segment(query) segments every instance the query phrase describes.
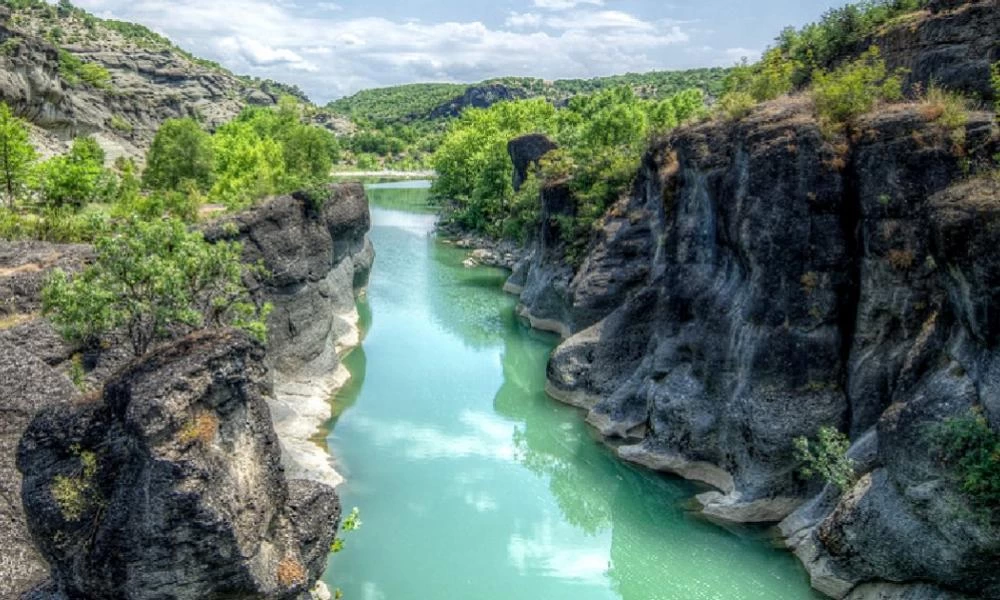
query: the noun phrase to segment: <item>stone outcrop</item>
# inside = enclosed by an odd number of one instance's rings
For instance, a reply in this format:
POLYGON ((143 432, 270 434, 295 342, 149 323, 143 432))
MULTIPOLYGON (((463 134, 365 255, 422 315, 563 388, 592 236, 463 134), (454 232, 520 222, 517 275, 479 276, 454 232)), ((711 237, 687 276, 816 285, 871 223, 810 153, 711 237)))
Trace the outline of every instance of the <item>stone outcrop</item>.
MULTIPOLYGON (((547 367, 551 395, 587 410, 587 418, 624 459, 706 483, 716 489, 697 498, 706 517, 720 521, 777 522, 820 591, 837 598, 1000 598, 1000 579, 992 567, 1000 556, 1000 533, 988 518, 982 520, 935 449, 932 431, 941 421, 980 409, 995 429, 1000 426, 997 310, 1000 291, 1000 185, 989 171, 1000 144, 994 113, 971 112, 961 142, 935 119, 936 111, 918 103, 886 107, 853 123, 847 134, 830 140, 822 132, 807 98, 788 98, 764 105, 743 120, 710 122, 683 128, 651 147, 633 188, 605 214, 578 269, 567 264, 556 215, 573 213, 573 200, 558 200, 552 188, 543 191, 541 226, 530 257, 515 269, 507 288, 521 295, 521 314, 567 336, 547 367), (815 435, 820 426, 832 426, 850 435, 860 482, 842 495, 800 475, 792 440, 815 435)), ((963 90, 961 73, 983 76, 983 56, 995 58, 1000 31, 993 2, 972 2, 908 24, 909 55, 892 57, 903 45, 886 50, 887 59, 928 69, 919 73, 956 73, 949 81, 963 90)))
POLYGON ((282 196, 257 207, 252 211, 221 220, 206 230, 208 240, 230 239, 242 242, 247 263, 260 263, 270 275, 254 284, 255 297, 274 306, 269 318, 267 361, 274 375, 275 391, 270 409, 284 450, 285 466, 294 477, 319 480, 336 487, 342 480, 333 468, 328 454, 311 440, 320 425, 330 418, 329 397, 349 376, 338 357, 360 342, 356 298, 365 288, 375 252, 366 234, 370 227, 369 209, 363 186, 356 184, 333 186, 330 198, 318 209, 305 197, 282 196))
POLYGON ((485 83, 475 86, 471 86, 461 95, 435 108, 424 118, 433 120, 458 117, 466 108, 487 108, 499 102, 527 98, 527 93, 519 88, 515 88, 499 83, 485 83))
POLYGON ((543 134, 531 134, 511 140, 508 144, 508 151, 513 167, 512 183, 515 191, 519 191, 528 176, 529 171, 532 167, 537 168, 539 162, 547 153, 558 148, 558 145, 543 134))
MULTIPOLYGON (((246 532, 232 534, 233 543, 209 565, 234 574, 232 581, 247 586, 236 597, 295 597, 300 588, 273 587, 265 560, 279 549, 294 554, 282 571, 297 574, 296 560, 311 582, 323 568, 328 550, 325 524, 336 497, 331 487, 340 481, 326 452, 310 439, 330 415, 328 396, 347 376, 338 355, 358 341, 355 295, 363 290, 374 254, 366 235, 371 220, 361 186, 336 186, 320 209, 302 198, 280 197, 206 228, 209 240, 232 239, 243 242, 246 260, 263 264, 271 276, 251 283, 256 300, 273 304, 267 349, 258 348, 237 334, 198 337, 154 354, 145 363, 159 365, 151 371, 132 366, 128 384, 148 415, 178 410, 198 411, 223 399, 194 392, 188 375, 203 383, 210 369, 193 377, 200 361, 220 365, 246 363, 246 380, 238 383, 252 392, 252 437, 263 436, 266 448, 254 448, 253 460, 266 467, 267 475, 246 480, 241 463, 225 461, 239 440, 238 460, 244 459, 247 437, 223 431, 210 448, 227 440, 224 452, 196 453, 200 446, 188 445, 169 456, 183 464, 204 458, 199 477, 214 482, 231 474, 246 494, 223 501, 208 494, 203 501, 222 511, 212 526, 224 538, 246 526, 236 518, 257 510, 254 523, 281 526, 283 546, 263 532, 256 541, 246 532), (154 375, 167 394, 171 385, 184 397, 152 397, 158 386, 145 381, 154 375), (178 373, 174 358, 189 373, 169 386, 165 379, 178 373), (278 491, 271 509, 260 502, 278 491), (289 499, 278 517, 283 490, 289 499), (227 346, 238 354, 215 355, 227 346)), ((13 598, 45 579, 50 568, 31 542, 21 502, 21 475, 14 467, 15 447, 37 411, 58 406, 38 421, 48 445, 69 448, 60 465, 70 470, 81 465, 72 435, 61 436, 57 429, 80 433, 63 418, 97 429, 121 427, 114 419, 94 426, 92 412, 76 410, 84 396, 88 407, 107 405, 105 386, 111 380, 121 381, 121 370, 132 356, 114 343, 108 348, 79 348, 65 343, 40 314, 40 289, 52 268, 76 271, 93 258, 90 246, 20 242, 0 245, 0 382, 0 413, 4 420, 0 435, 0 564, 12 576, 0 578, 0 598, 13 598), (82 393, 69 380, 78 363, 82 393)), ((63 540, 67 533, 33 528, 36 543, 53 562, 55 578, 68 577, 81 586, 104 585, 80 575, 105 558, 56 555, 52 534, 63 540)), ((22 465, 31 482, 26 497, 46 496, 44 477, 59 474, 31 458, 22 465)), ((184 589, 159 588, 171 597, 226 597, 187 581, 184 589)), ((116 438, 118 459, 143 462, 148 455, 125 456, 135 438, 116 438)), ((170 569, 166 556, 142 555, 143 568, 170 569)), ((185 422, 179 437, 193 436, 198 421, 185 422)), ((187 490, 190 472, 182 470, 174 483, 187 490)), ((142 594, 148 582, 135 580, 129 593, 142 594)), ((104 589, 88 597, 123 597, 104 589)), ((52 597, 54 587, 39 589, 40 597, 52 597)), ((238 393, 227 405, 249 400, 238 393)), ((189 541, 180 547, 204 553, 189 541)), ((115 480, 114 485, 132 486, 129 479, 115 480)), ((29 510, 50 510, 39 504, 29 510)), ((190 562, 193 554, 178 557, 190 562)), ((51 495, 38 501, 51 503, 51 495)))
POLYGON ((140 598, 301 598, 320 576, 337 529, 340 507, 333 490, 319 483, 285 480, 280 454, 265 398, 270 390, 262 347, 238 332, 206 332, 185 338, 128 367, 105 386, 103 396, 42 411, 28 428, 18 448, 18 468, 25 475, 22 496, 31 532, 52 569, 52 583, 37 597, 140 598))

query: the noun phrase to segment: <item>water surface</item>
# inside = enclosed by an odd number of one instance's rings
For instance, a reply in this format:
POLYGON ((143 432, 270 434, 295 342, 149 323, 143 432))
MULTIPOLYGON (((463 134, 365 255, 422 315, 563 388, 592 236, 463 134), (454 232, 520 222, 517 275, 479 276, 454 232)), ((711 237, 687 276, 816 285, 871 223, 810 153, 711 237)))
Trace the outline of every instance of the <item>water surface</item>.
POLYGON ((392 187, 379 186, 373 194, 373 239, 378 255, 363 313, 368 333, 362 347, 346 358, 355 379, 338 394, 328 444, 348 482, 340 490, 345 507, 361 507, 363 527, 346 538, 346 550, 331 558, 326 582, 343 590, 346 600, 598 600, 789 600, 814 598, 803 571, 790 554, 771 548, 762 530, 724 530, 696 519, 683 508, 696 489, 689 484, 622 463, 594 439, 578 411, 554 402, 543 394, 546 359, 558 339, 525 328, 514 316, 515 300, 499 291, 506 275, 499 270, 462 267, 465 253, 432 240, 433 215, 396 210, 414 203, 419 188, 407 187, 394 199, 392 187))

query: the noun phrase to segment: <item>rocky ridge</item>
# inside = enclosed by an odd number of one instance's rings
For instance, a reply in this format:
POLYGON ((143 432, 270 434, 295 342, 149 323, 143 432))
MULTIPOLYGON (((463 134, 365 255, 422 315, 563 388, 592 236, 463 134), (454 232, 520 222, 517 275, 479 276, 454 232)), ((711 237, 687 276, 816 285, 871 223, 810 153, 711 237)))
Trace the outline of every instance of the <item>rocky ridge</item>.
MULTIPOLYGON (((999 184, 992 174, 975 175, 1000 149, 994 113, 971 111, 960 149, 926 105, 895 105, 863 118, 843 137, 830 141, 822 133, 807 97, 768 103, 741 121, 716 121, 683 128, 655 145, 645 158, 634 188, 606 213, 579 269, 568 264, 556 217, 576 210, 569 188, 557 182, 542 189, 542 222, 529 257, 516 267, 506 289, 521 296, 520 313, 534 325, 565 336, 548 365, 549 391, 554 397, 586 409, 588 421, 628 460, 705 483, 716 490, 698 496, 703 514, 719 521, 776 522, 822 592, 835 598, 1000 598, 1000 581, 992 566, 1000 555, 996 527, 979 519, 932 448, 928 430, 945 419, 981 409, 994 428, 1000 427, 997 344, 999 184), (822 425, 848 432, 861 479, 843 495, 801 476, 791 440, 813 436, 822 425)), ((1000 58, 998 11, 993 2, 972 2, 926 14, 882 34, 887 59, 914 69, 912 77, 934 77, 965 91, 983 94, 991 63, 1000 58)), ((513 162, 530 165, 532 158, 512 144, 513 162)))
MULTIPOLYGON (((67 15, 60 15, 55 7, 14 10, 0 5, 0 99, 33 125, 33 142, 45 156, 64 152, 74 137, 92 134, 106 151, 109 164, 121 156, 141 161, 160 124, 170 118, 193 117, 212 129, 235 118, 246 105, 273 106, 284 93, 302 96, 297 90, 274 83, 238 77, 218 65, 195 58, 158 35, 139 26, 126 24, 120 30, 78 9, 67 15), (66 55, 105 69, 111 78, 106 85, 94 85, 81 81, 70 82, 61 66, 66 55), (51 32, 58 31, 58 41, 51 32)), ((315 124, 341 134, 350 125, 345 119, 319 114, 315 124)))

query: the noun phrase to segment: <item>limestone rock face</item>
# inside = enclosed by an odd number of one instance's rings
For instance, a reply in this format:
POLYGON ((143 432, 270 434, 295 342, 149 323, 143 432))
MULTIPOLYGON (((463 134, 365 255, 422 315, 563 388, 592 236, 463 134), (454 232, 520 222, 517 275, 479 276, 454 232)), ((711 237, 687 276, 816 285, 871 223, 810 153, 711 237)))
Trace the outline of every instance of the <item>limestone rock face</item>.
POLYGON ((434 109, 427 118, 433 120, 445 118, 457 117, 467 108, 487 108, 499 102, 520 99, 526 97, 525 92, 519 89, 509 87, 499 83, 493 83, 483 85, 471 86, 460 96, 434 109))
POLYGON ((280 465, 280 452, 265 400, 268 389, 263 348, 238 332, 208 332, 187 337, 130 366, 106 386, 101 397, 41 412, 26 431, 18 450, 18 468, 25 474, 22 496, 31 532, 52 569, 52 592, 70 597, 111 598, 209 598, 297 598, 319 578, 337 528, 340 508, 334 491, 318 483, 287 483, 280 465))
MULTIPOLYGON (((7 7, 0 7, 0 41, 11 45, 10 50, 0 54, 0 98, 11 106, 15 113, 37 126, 35 144, 46 154, 59 153, 76 136, 93 135, 106 151, 109 163, 121 156, 141 159, 161 123, 170 118, 197 117, 211 128, 233 119, 247 104, 274 105, 280 93, 238 78, 219 67, 199 62, 176 49, 135 43, 99 25, 94 39, 86 38, 59 48, 43 37, 45 27, 20 12, 12 13, 7 7), (107 90, 82 83, 70 85, 60 74, 59 50, 68 52, 85 62, 100 65, 109 71, 111 79, 107 90)), ((62 29, 72 28, 68 23, 60 23, 62 29)))
POLYGON ((329 199, 318 209, 302 196, 276 198, 248 212, 225 219, 207 228, 207 240, 238 240, 244 245, 244 260, 262 265, 270 275, 253 284, 255 297, 274 306, 268 320, 267 362, 273 373, 276 393, 271 406, 275 426, 283 443, 285 466, 293 476, 317 480, 336 486, 342 478, 333 470, 329 456, 310 439, 330 415, 328 397, 348 377, 339 356, 359 342, 356 296, 364 291, 375 253, 367 234, 370 227, 369 207, 362 185, 348 184, 331 187, 329 199))
MULTIPOLYGON (((604 215, 578 268, 567 266, 554 215, 572 213, 573 203, 542 192, 542 222, 530 256, 514 273, 507 289, 521 294, 522 314, 568 336, 548 365, 550 395, 588 410, 588 419, 625 459, 704 482, 719 490, 698 496, 704 514, 712 520, 777 522, 820 591, 837 598, 1000 597, 1000 531, 977 514, 935 449, 931 431, 944 420, 980 410, 1000 428, 1000 328, 1000 184, 988 171, 1000 144, 994 113, 971 111, 961 147, 925 107, 913 104, 886 107, 853 123, 846 135, 831 140, 823 135, 807 98, 788 98, 764 105, 740 121, 716 121, 685 127, 653 146, 643 162, 634 188, 604 215), (812 437, 822 425, 848 432, 861 480, 843 495, 800 476, 792 442, 798 436, 812 437)), ((987 61, 996 59, 1000 30, 995 3, 979 1, 924 14, 883 34, 887 61, 915 69, 914 82, 938 75, 958 89, 976 93, 987 61)))

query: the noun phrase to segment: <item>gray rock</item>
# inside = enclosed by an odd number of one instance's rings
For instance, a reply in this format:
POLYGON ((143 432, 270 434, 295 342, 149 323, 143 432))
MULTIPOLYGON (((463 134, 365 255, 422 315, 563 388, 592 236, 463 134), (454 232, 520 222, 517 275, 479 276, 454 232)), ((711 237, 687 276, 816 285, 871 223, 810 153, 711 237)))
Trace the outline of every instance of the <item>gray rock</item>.
MULTIPOLYGON (((886 107, 853 123, 850 136, 831 141, 822 134, 807 99, 791 98, 763 105, 741 121, 717 121, 685 127, 653 146, 645 159, 634 188, 605 214, 579 268, 567 267, 554 215, 571 214, 572 199, 542 195, 542 221, 531 257, 517 268, 507 286, 520 292, 524 315, 557 324, 570 336, 554 353, 547 369, 552 396, 588 410, 588 420, 626 459, 712 484, 719 489, 700 498, 705 514, 718 520, 783 521, 780 528, 821 592, 840 598, 1000 597, 994 564, 1000 556, 1000 532, 968 503, 949 468, 937 458, 931 433, 940 421, 979 408, 1000 428, 1000 253, 1000 185, 994 177, 974 175, 1000 148, 993 113, 970 112, 962 152, 955 151, 949 132, 915 105, 886 107), (849 433, 860 480, 847 494, 801 477, 791 441, 827 425, 849 433)), ((996 59, 1000 31, 995 2, 975 1, 885 30, 883 51, 890 64, 913 66, 917 82, 938 74, 958 89, 981 93, 988 61, 996 59)))
POLYGON ((102 397, 76 406, 42 411, 24 434, 18 453, 18 467, 24 474, 22 497, 33 537, 52 568, 53 589, 65 597, 134 598, 297 598, 312 586, 325 568, 325 557, 336 533, 340 510, 334 490, 312 483, 287 484, 280 463, 280 454, 265 400, 269 388, 262 347, 237 332, 205 332, 185 338, 132 365, 106 386, 102 397))
POLYGON ((508 150, 513 166, 513 186, 515 191, 519 191, 528 176, 528 170, 533 166, 537 167, 540 160, 549 152, 555 149, 559 146, 543 134, 533 134, 512 139, 508 144, 508 150))

